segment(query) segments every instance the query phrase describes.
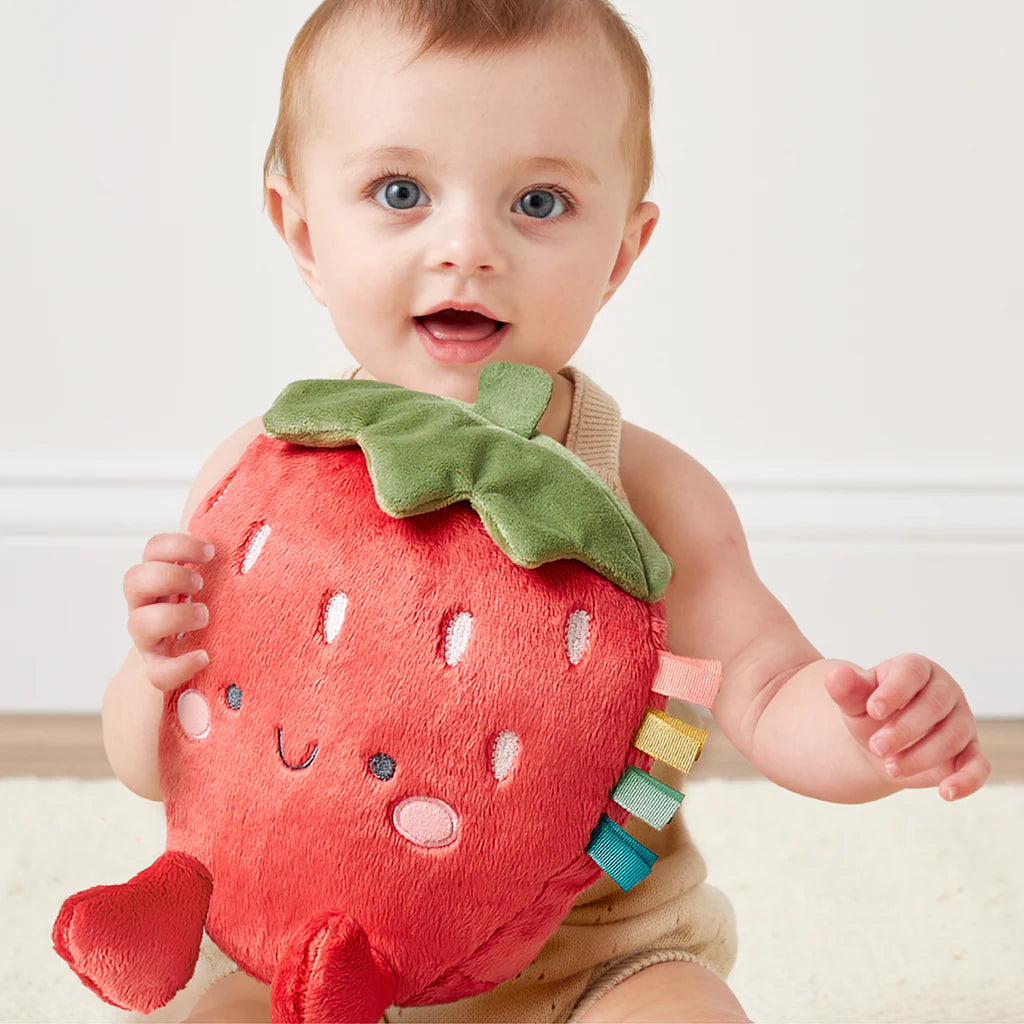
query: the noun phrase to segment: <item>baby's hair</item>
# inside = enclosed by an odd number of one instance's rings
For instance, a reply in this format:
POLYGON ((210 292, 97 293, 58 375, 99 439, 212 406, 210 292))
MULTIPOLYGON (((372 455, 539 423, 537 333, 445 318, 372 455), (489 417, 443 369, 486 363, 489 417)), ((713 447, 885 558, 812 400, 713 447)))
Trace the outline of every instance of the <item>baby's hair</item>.
POLYGON ((632 174, 633 186, 630 209, 635 209, 645 198, 653 175, 653 148, 650 128, 652 88, 649 64, 636 35, 609 0, 324 0, 299 30, 288 53, 283 74, 277 123, 264 160, 264 201, 267 197, 266 178, 276 171, 287 177, 302 195, 302 173, 298 156, 305 142, 313 112, 309 75, 321 43, 351 14, 376 13, 423 38, 413 61, 431 50, 475 56, 507 51, 544 38, 587 38, 588 31, 597 30, 619 62, 627 81, 630 99, 619 145, 632 174))

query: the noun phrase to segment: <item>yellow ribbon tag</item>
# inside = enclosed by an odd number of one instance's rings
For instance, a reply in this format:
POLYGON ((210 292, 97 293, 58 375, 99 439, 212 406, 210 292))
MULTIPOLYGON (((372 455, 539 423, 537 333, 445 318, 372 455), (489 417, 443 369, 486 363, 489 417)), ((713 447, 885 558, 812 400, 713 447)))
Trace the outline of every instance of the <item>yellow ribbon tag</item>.
POLYGON ((636 748, 682 771, 687 774, 696 760, 708 735, 707 731, 690 725, 655 708, 648 708, 632 742, 636 748))

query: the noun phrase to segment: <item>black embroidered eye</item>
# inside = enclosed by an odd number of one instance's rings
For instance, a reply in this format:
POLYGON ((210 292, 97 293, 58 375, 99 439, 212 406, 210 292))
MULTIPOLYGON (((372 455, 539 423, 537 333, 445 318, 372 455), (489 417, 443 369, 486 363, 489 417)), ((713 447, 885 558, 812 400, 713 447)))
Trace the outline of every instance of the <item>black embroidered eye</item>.
POLYGON ((385 781, 390 780, 395 773, 396 767, 395 760, 385 753, 377 753, 369 759, 368 766, 371 773, 378 778, 385 781))
POLYGON ((228 706, 234 710, 238 710, 242 702, 242 691, 237 685, 232 685, 227 688, 225 695, 228 706))

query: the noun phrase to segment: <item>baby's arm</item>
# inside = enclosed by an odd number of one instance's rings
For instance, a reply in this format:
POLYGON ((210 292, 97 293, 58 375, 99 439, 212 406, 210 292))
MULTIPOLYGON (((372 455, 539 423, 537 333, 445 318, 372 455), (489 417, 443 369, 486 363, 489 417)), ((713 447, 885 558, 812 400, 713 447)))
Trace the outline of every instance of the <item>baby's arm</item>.
MULTIPOLYGON (((988 774, 988 763, 977 747, 977 726, 960 689, 950 677, 926 658, 910 654, 867 671, 845 660, 823 658, 756 575, 735 509, 721 485, 698 463, 662 437, 629 424, 623 424, 621 476, 633 508, 676 565, 666 596, 669 648, 679 654, 717 659, 723 666, 723 680, 712 713, 727 737, 762 774, 794 792, 834 802, 853 803, 873 800, 906 787, 942 784, 947 797, 952 786, 960 797, 980 788, 988 774), (898 711, 920 692, 917 702, 932 708, 929 724, 918 706, 915 732, 935 727, 927 740, 900 757, 919 757, 897 781, 889 777, 884 760, 869 748, 869 741, 887 717, 898 733, 914 704, 900 717, 898 711), (868 715, 867 702, 894 691, 884 716, 868 715)), ((909 729, 898 744, 913 740, 909 729)))
POLYGON ((127 570, 124 587, 130 610, 129 625, 135 644, 104 692, 102 715, 104 746, 112 769, 124 784, 136 794, 158 801, 162 799, 157 761, 159 729, 165 692, 184 683, 202 667, 191 652, 174 658, 163 657, 161 636, 184 630, 195 630, 201 624, 194 618, 201 609, 191 604, 170 605, 162 602, 161 595, 194 592, 188 582, 189 572, 179 562, 202 563, 201 542, 185 533, 197 505, 238 460, 247 445, 263 430, 262 418, 256 418, 239 429, 216 449, 198 473, 187 498, 181 521, 181 534, 159 534, 147 543, 142 563, 127 570))

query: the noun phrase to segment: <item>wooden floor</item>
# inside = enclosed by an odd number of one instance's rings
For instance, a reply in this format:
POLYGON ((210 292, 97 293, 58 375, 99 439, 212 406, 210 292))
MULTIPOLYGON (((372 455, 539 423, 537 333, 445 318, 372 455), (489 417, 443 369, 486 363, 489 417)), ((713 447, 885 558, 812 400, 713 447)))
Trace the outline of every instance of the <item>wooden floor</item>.
MULTIPOLYGON (((112 775, 104 753, 99 714, 0 714, 0 776, 69 776, 83 778, 100 778, 112 775)), ((988 720, 978 723, 982 747, 992 765, 991 781, 1018 781, 1024 779, 1024 720, 988 720)), ((702 777, 737 778, 757 778, 758 774, 718 731, 713 730, 701 755, 698 771, 702 777)))

